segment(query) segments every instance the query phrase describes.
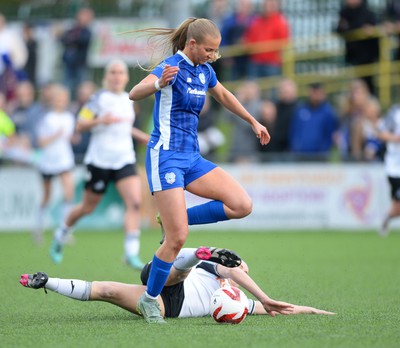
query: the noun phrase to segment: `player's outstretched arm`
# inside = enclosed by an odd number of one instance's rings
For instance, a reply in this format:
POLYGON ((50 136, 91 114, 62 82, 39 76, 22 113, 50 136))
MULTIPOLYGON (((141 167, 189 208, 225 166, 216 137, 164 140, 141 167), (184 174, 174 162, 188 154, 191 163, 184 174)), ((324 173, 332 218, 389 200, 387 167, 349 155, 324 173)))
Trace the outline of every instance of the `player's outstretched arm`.
POLYGON ((267 313, 272 316, 276 316, 276 313, 283 314, 292 314, 293 309, 293 305, 284 302, 272 300, 267 294, 265 294, 262 290, 256 283, 243 269, 246 265, 244 263, 240 266, 235 268, 229 268, 219 265, 217 269, 220 275, 226 278, 230 278, 236 283, 248 291, 258 299, 267 313))
MULTIPOLYGON (((291 313, 288 314, 309 314, 328 315, 335 315, 336 313, 323 310, 312 307, 295 305, 292 305, 293 309, 291 313)), ((262 302, 256 301, 256 304, 255 309, 253 313, 255 315, 264 315, 269 314, 265 309, 261 303, 262 302)), ((274 312, 273 311, 272 316, 276 316, 279 312, 274 312)))

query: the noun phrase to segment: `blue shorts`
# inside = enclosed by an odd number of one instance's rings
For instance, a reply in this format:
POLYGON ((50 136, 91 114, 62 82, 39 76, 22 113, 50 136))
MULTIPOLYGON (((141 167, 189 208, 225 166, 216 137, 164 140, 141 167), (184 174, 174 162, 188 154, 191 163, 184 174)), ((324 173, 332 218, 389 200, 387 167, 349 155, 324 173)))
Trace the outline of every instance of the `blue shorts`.
POLYGON ((154 149, 148 147, 146 157, 146 169, 148 181, 151 193, 179 187, 184 188, 192 182, 217 167, 215 164, 205 159, 198 153, 192 153, 178 152, 160 149, 154 149))

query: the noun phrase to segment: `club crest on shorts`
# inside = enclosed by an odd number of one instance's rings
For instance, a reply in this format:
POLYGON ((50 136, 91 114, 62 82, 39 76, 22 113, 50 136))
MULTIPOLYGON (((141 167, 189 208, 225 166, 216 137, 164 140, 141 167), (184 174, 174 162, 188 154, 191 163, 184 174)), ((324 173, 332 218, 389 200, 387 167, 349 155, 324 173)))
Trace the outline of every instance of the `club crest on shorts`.
POLYGON ((175 182, 176 178, 176 177, 175 173, 171 172, 165 174, 165 179, 168 184, 173 184, 175 182))
POLYGON ((206 84, 204 83, 206 82, 204 73, 200 73, 199 76, 200 81, 202 84, 206 84))

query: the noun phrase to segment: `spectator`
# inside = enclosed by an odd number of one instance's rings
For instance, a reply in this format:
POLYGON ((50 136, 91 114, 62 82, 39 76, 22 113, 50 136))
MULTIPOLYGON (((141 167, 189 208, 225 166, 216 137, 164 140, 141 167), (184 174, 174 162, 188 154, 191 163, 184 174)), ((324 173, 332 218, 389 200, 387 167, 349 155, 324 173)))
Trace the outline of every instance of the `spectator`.
POLYGON ((386 0, 386 9, 385 13, 386 27, 388 32, 396 34, 397 38, 397 45, 398 45, 393 57, 396 61, 400 60, 400 4, 400 0, 386 0))
POLYGON ((74 165, 74 161, 71 143, 75 121, 74 116, 68 109, 70 101, 70 96, 69 92, 64 86, 58 85, 53 85, 50 92, 51 97, 50 108, 48 112, 44 115, 39 124, 37 129, 38 139, 38 145, 41 147, 42 151, 38 166, 43 180, 43 196, 42 201, 37 213, 37 219, 34 234, 34 238, 36 242, 41 243, 43 232, 43 221, 50 198, 51 192, 51 182, 54 177, 59 177, 63 188, 64 197, 61 220, 67 214, 73 202, 74 192, 74 185, 72 171, 74 165))
MULTIPOLYGON (((346 63, 355 66, 371 64, 378 61, 379 57, 379 38, 374 38, 364 39, 373 34, 373 27, 377 25, 377 19, 375 13, 369 9, 365 0, 346 0, 339 14, 339 20, 337 28, 337 32, 345 39, 345 59, 346 63), (360 40, 355 40, 352 38, 347 38, 349 34, 357 30, 363 29, 363 31, 358 33, 365 36, 365 38, 360 38, 360 40)), ((366 82, 371 93, 375 95, 376 92, 373 80, 373 75, 369 74, 363 74, 362 79, 366 82)))
POLYGON ((298 106, 294 112, 289 137, 290 150, 296 159, 301 160, 309 160, 324 161, 328 159, 332 148, 334 144, 334 135, 338 127, 338 119, 334 110, 326 98, 326 94, 323 85, 319 83, 313 83, 309 88, 308 100, 304 103, 298 106))
POLYGON ((271 136, 271 140, 267 147, 259 147, 259 149, 263 155, 261 159, 278 160, 276 161, 288 160, 290 159, 289 146, 289 133, 293 115, 298 103, 298 96, 297 87, 294 81, 286 78, 280 81, 277 92, 277 99, 274 103, 268 102, 273 105, 267 105, 263 108, 264 112, 262 114, 261 123, 266 126, 269 125, 268 129, 270 130, 271 136), (264 155, 268 153, 268 157, 264 155))
POLYGON ((23 30, 23 35, 27 50, 27 60, 24 67, 24 71, 28 80, 36 87, 37 53, 37 42, 34 36, 33 25, 29 23, 25 23, 23 30))
POLYGON ((27 81, 23 81, 18 84, 16 88, 15 99, 11 112, 11 117, 16 127, 16 133, 21 136, 27 137, 27 140, 30 144, 32 136, 28 116, 29 109, 32 108, 35 102, 35 91, 33 86, 31 82, 27 81))
POLYGON ((33 148, 39 148, 38 142, 37 127, 44 116, 49 110, 50 105, 52 97, 52 90, 54 83, 49 82, 49 83, 42 85, 39 90, 39 101, 34 103, 26 110, 27 114, 27 126, 29 130, 30 137, 30 141, 33 148))
POLYGON ((15 88, 22 69, 24 67, 27 57, 27 51, 24 43, 21 37, 13 30, 7 27, 6 19, 0 12, 0 90, 5 96, 7 102, 14 99, 15 88))
MULTIPOLYGON (((251 128, 248 127, 248 123, 237 117, 231 117, 233 125, 233 132, 231 142, 229 160, 236 163, 241 163, 254 162, 258 159, 257 154, 257 139, 254 139, 254 134, 251 128)), ((255 119, 259 120, 260 118, 262 103, 261 96, 261 92, 258 84, 252 81, 247 81, 238 88, 236 92, 236 96, 240 103, 253 115, 255 119)))
POLYGON ((362 147, 363 160, 370 162, 382 161, 384 153, 385 147, 383 142, 379 139, 378 132, 378 124, 380 117, 380 113, 381 111, 379 103, 374 97, 368 101, 364 107, 364 116, 361 120, 359 128, 360 128, 362 147))
POLYGON ((342 114, 337 140, 342 159, 347 160, 354 160, 358 161, 363 160, 364 145, 363 127, 364 119, 366 118, 365 114, 367 107, 371 105, 372 107, 371 111, 374 109, 370 101, 374 99, 370 93, 368 87, 365 81, 360 79, 351 81, 348 94, 341 108, 341 116, 342 114))
POLYGON ((262 14, 256 17, 247 30, 244 35, 244 43, 249 45, 250 61, 248 65, 248 76, 251 78, 256 78, 280 75, 282 68, 282 49, 286 46, 289 39, 290 32, 289 25, 285 17, 280 11, 280 0, 263 0, 262 5, 262 14))
MULTIPOLYGON (((77 93, 76 100, 72 108, 74 114, 77 119, 79 112, 84 105, 88 102, 97 89, 96 84, 91 81, 83 81, 78 87, 77 93)), ((79 132, 75 130, 72 140, 73 148, 74 155, 77 162, 82 163, 84 155, 86 151, 89 144, 91 132, 79 132)))
MULTIPOLYGON (((222 22, 221 27, 221 47, 233 45, 238 45, 242 43, 244 33, 250 25, 254 18, 252 2, 251 0, 236 0, 236 9, 232 14, 227 16, 222 22)), ((248 59, 248 55, 243 53, 232 57, 223 58, 222 61, 229 71, 228 75, 229 79, 234 80, 245 78, 247 73, 248 59)))
POLYGON ((0 91, 0 163, 1 165, 1 160, 4 155, 5 150, 6 151, 9 144, 9 139, 14 135, 15 131, 15 126, 10 118, 5 111, 5 107, 6 101, 4 94, 3 95, 0 91))
POLYGON ((94 14, 92 10, 88 8, 84 8, 79 10, 76 16, 76 21, 73 27, 63 33, 61 37, 61 42, 64 48, 63 56, 62 57, 64 65, 64 83, 69 89, 72 96, 75 96, 77 86, 82 82, 87 79, 88 72, 87 57, 92 34, 91 33, 90 25, 93 19, 94 14))

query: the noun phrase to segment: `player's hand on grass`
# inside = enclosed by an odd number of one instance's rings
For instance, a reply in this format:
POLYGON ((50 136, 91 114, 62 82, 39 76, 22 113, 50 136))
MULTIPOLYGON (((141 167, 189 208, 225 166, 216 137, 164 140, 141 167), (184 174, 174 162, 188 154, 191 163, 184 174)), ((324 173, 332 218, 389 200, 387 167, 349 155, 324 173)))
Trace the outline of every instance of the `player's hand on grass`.
POLYGON ((277 314, 281 314, 286 315, 293 314, 294 307, 292 304, 284 302, 274 300, 270 298, 262 302, 262 304, 267 313, 273 317, 277 314))

